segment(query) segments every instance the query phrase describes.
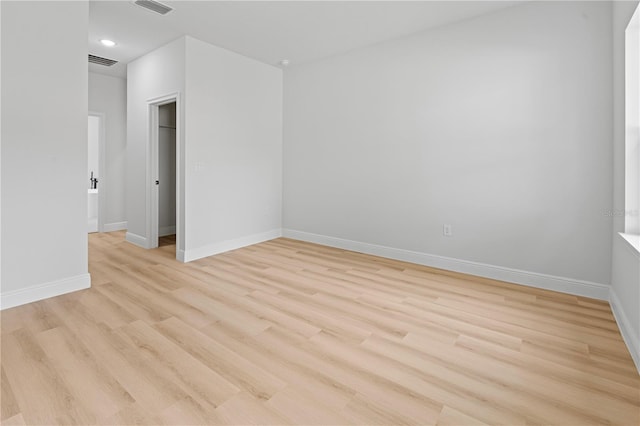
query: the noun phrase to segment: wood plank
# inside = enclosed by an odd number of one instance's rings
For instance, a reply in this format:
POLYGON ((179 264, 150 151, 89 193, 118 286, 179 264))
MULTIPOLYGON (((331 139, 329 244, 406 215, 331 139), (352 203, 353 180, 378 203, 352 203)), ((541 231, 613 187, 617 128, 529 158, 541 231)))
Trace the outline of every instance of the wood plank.
POLYGON ((109 418, 118 412, 120 407, 135 402, 131 396, 95 359, 81 341, 66 328, 59 327, 40 333, 36 337, 39 344, 46 353, 53 367, 64 374, 64 378, 67 383, 71 393, 86 406, 91 408, 97 419, 109 418))
POLYGON ((24 420, 29 424, 57 424, 61 422, 67 422, 75 424, 90 424, 96 422, 96 416, 90 411, 86 410, 82 403, 70 392, 68 383, 64 380, 64 372, 56 368, 50 361, 30 331, 22 329, 2 336, 2 363, 5 368, 6 377, 12 389, 24 420))
POLYGON ((89 235, 89 265, 94 287, 1 312, 1 424, 274 424, 342 424, 379 425, 398 424, 481 425, 640 424, 640 379, 607 302, 426 267, 289 239, 280 238, 185 264, 175 260, 175 239, 164 238, 159 249, 145 250, 124 241, 124 232, 89 235))
POLYGON ((223 424, 234 425, 282 425, 295 424, 290 419, 286 417, 281 413, 269 407, 262 401, 258 400, 248 393, 242 392, 228 400, 220 406, 216 408, 216 412, 223 424))
POLYGON ((240 392, 240 389, 216 372, 199 361, 182 348, 142 321, 137 321, 120 329, 119 332, 129 340, 147 364, 155 370, 163 371, 173 384, 181 389, 188 398, 181 397, 180 401, 186 401, 190 397, 205 409, 214 408, 220 405, 230 397, 240 392))
POLYGON ((279 390, 286 387, 286 382, 262 368, 245 359, 241 355, 176 319, 172 318, 155 325, 155 329, 182 349, 190 354, 208 368, 215 372, 242 391, 257 399, 267 400, 279 390))
POLYGON ((12 389, 4 370, 4 367, 1 367, 0 370, 1 374, 0 379, 1 383, 0 398, 0 420, 4 421, 19 414, 20 414, 20 409, 12 390, 12 389))

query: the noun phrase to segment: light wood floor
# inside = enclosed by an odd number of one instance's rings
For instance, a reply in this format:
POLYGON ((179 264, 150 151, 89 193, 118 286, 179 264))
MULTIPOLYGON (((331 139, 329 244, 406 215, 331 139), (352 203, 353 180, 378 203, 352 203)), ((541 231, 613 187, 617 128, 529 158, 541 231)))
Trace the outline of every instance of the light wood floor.
POLYGON ((640 424, 640 380, 606 302, 507 284, 285 239, 279 239, 183 265, 174 260, 175 247, 169 239, 157 250, 147 251, 125 243, 123 232, 90 235, 91 289, 3 311, 1 315, 1 417, 3 424, 362 424, 506 424, 633 424, 640 424))

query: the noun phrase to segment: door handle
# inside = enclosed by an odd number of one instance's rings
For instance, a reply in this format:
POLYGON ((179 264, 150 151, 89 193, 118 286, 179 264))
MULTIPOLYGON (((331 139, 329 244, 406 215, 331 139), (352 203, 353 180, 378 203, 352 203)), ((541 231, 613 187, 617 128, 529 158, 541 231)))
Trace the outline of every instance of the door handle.
POLYGON ((156 180, 155 183, 155 185, 159 185, 159 180, 156 180))

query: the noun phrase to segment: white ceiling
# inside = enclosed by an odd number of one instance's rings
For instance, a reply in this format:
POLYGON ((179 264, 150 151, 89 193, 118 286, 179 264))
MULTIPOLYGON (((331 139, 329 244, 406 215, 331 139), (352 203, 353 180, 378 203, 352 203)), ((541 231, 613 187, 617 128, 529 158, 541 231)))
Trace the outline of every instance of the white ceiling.
POLYGON ((188 35, 277 67, 282 59, 290 60, 290 66, 319 59, 468 18, 511 6, 521 1, 161 1, 175 9, 163 16, 134 5, 133 0, 115 1, 91 1, 89 21, 89 53, 120 61, 113 68, 89 64, 90 71, 126 77, 126 63, 183 35, 188 35), (103 47, 98 41, 104 38, 117 42, 117 46, 112 48, 103 47))

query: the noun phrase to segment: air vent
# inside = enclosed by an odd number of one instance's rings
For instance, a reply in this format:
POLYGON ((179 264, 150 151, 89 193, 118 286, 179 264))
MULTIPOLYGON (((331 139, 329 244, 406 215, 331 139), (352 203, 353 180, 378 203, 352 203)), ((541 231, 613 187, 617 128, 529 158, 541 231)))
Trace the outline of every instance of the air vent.
POLYGON ((164 15, 169 12, 173 10, 172 8, 161 3, 153 0, 137 0, 133 3, 139 6, 160 14, 164 15))
POLYGON ((119 61, 117 61, 110 59, 89 54, 88 57, 88 62, 96 64, 106 66, 111 66, 117 63, 119 61))

